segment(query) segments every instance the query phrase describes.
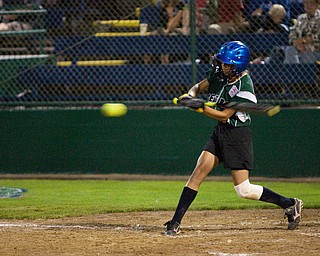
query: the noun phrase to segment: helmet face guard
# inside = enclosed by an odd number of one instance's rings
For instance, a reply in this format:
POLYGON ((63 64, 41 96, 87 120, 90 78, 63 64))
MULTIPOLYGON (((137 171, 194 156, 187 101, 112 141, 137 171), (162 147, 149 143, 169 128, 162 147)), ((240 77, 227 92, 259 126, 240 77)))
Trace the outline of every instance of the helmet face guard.
POLYGON ((232 72, 232 75, 238 75, 240 74, 247 69, 247 67, 250 61, 250 53, 249 49, 246 45, 239 41, 233 41, 223 44, 221 47, 218 54, 215 55, 214 58, 221 62, 225 64, 232 65, 234 65, 232 72))

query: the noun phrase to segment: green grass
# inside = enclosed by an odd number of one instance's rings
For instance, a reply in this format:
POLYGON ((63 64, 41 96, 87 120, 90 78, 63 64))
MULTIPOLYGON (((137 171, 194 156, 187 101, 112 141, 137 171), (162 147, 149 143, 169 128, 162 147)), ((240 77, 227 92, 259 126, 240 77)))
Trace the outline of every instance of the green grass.
MULTIPOLYGON (((23 188, 28 190, 23 197, 18 198, 0 199, 0 219, 25 219, 48 218, 55 218, 71 216, 81 216, 113 212, 145 211, 166 210, 174 210, 180 196, 182 189, 185 184, 185 181, 120 181, 86 180, 0 180, 0 187, 10 187, 23 188)), ((232 182, 219 182, 209 181, 203 183, 196 199, 191 206, 189 210, 220 209, 243 209, 274 208, 274 205, 256 201, 241 199, 235 194, 232 182)), ((276 192, 289 197, 297 197, 303 200, 306 208, 320 208, 320 183, 298 183, 276 182, 258 182, 263 185, 276 192)))

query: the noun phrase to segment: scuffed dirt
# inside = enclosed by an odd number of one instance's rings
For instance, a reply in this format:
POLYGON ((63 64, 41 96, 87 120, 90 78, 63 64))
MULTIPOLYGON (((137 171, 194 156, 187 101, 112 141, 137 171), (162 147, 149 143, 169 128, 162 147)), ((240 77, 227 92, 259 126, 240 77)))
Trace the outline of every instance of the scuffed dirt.
POLYGON ((211 255, 223 256, 280 255, 301 255, 316 256, 320 255, 320 209, 304 209, 301 225, 297 230, 291 231, 287 230, 287 221, 283 217, 283 211, 279 209, 269 209, 267 210, 201 211, 188 211, 182 223, 182 232, 176 237, 167 237, 163 235, 163 224, 172 217, 173 212, 152 212, 112 213, 85 217, 39 220, 0 220, 0 241, 1 255, 130 255, 188 255, 192 256, 211 255))

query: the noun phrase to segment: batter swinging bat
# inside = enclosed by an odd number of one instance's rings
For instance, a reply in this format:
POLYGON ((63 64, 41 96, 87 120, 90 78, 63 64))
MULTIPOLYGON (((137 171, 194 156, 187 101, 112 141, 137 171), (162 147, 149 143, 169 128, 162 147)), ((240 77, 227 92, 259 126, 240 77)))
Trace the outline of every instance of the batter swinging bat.
MULTIPOLYGON (((266 115, 270 117, 280 112, 281 108, 279 105, 266 104, 262 103, 239 102, 238 102, 229 102, 231 103, 219 104, 220 107, 227 108, 231 108, 235 110, 266 115)), ((188 106, 194 102, 194 103, 198 102, 201 103, 201 101, 207 106, 213 107, 217 105, 217 103, 215 102, 205 102, 201 99, 197 99, 193 98, 189 99, 184 99, 181 103, 178 98, 174 98, 172 102, 176 105, 188 106)))

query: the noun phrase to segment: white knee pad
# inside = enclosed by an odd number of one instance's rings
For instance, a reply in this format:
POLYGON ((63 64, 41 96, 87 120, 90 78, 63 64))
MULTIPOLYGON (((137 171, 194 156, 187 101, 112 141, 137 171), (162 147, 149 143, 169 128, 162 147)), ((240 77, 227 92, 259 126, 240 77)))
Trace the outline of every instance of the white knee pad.
POLYGON ((234 186, 235 190, 239 197, 256 200, 259 200, 263 192, 263 187, 259 185, 252 185, 248 179, 236 186, 234 186))

